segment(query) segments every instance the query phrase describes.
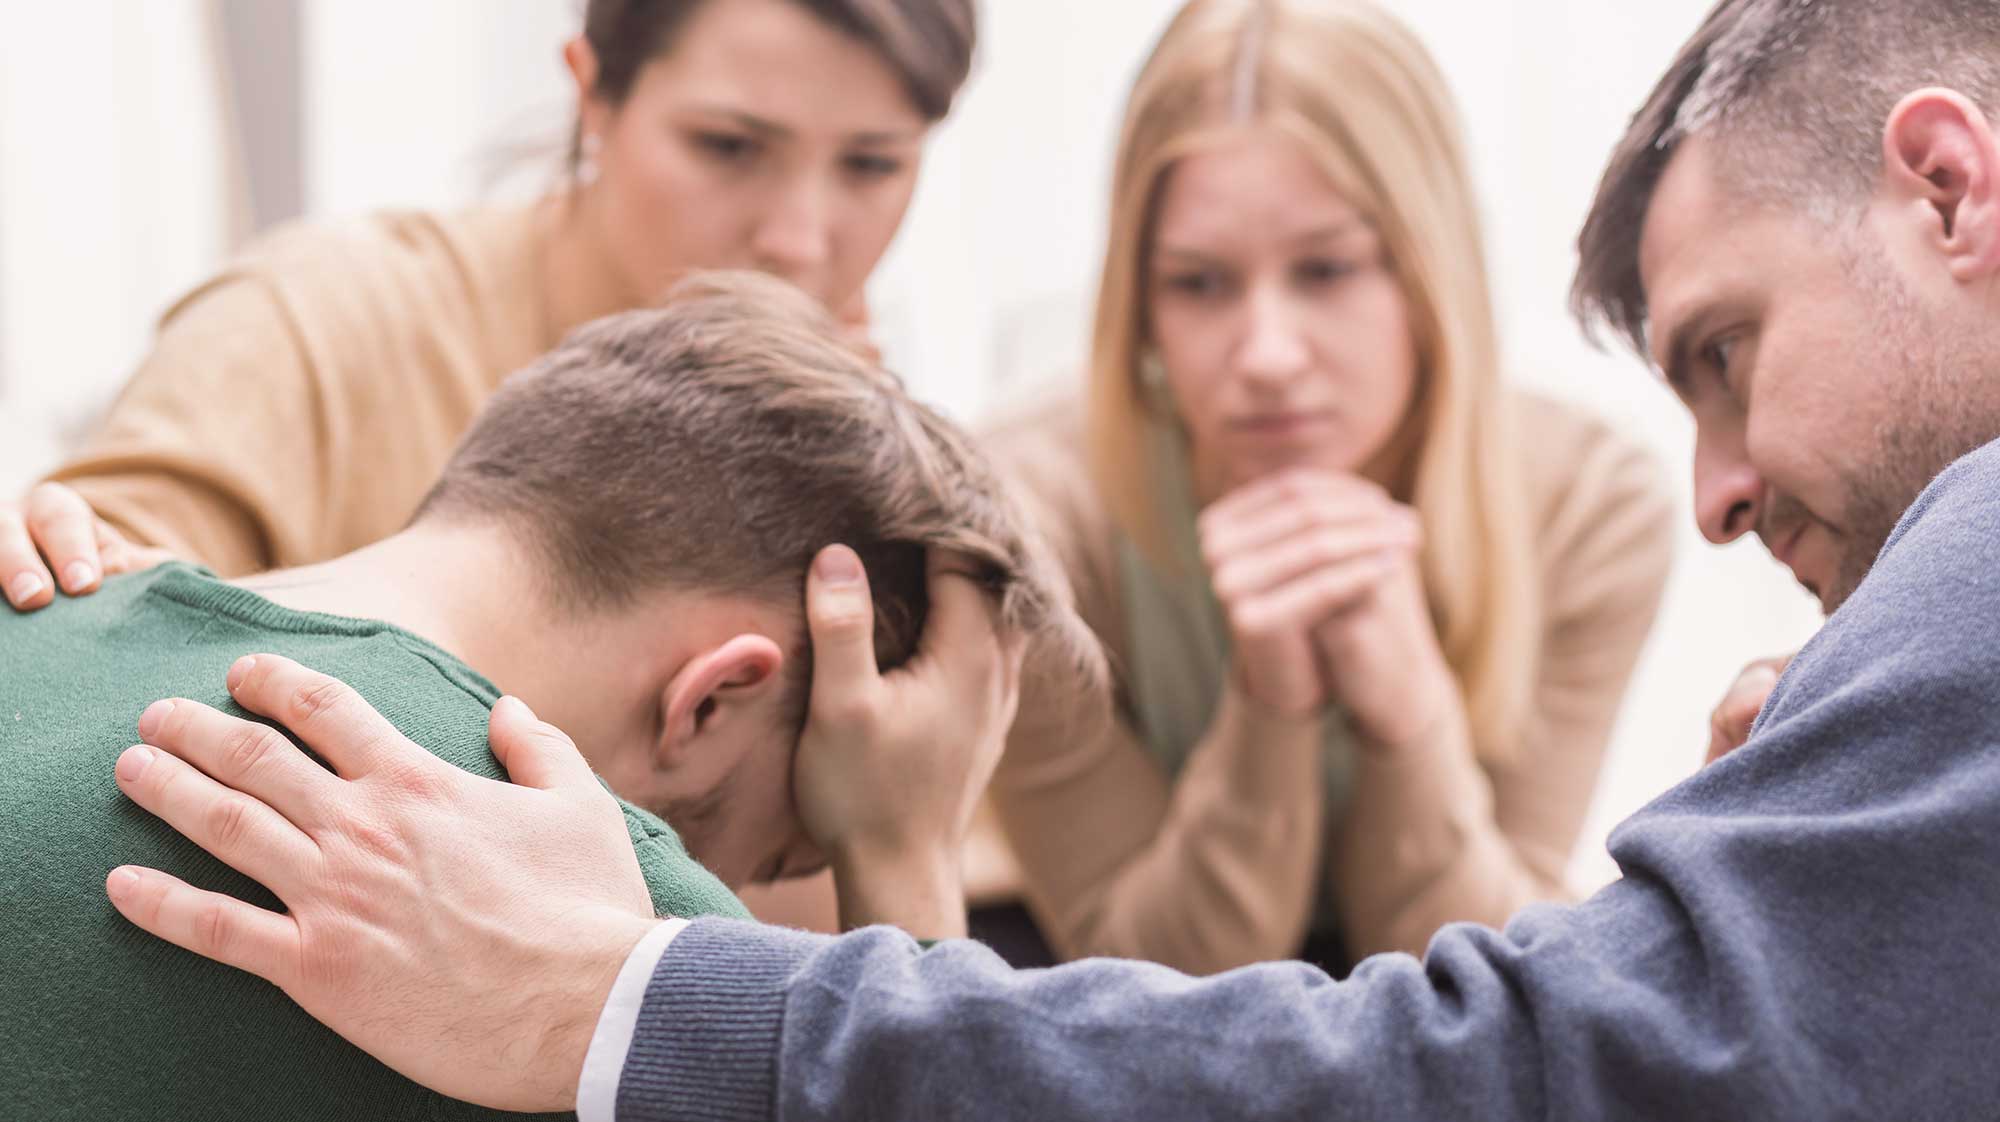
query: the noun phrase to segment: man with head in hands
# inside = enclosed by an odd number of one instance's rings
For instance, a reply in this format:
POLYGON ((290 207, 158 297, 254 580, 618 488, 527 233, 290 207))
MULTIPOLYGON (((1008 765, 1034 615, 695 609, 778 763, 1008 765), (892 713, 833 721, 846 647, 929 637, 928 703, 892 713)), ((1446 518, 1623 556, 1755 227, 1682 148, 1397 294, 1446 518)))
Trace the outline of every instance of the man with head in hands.
MULTIPOLYGON (((817 305, 776 281, 743 275, 690 282, 665 310, 628 313, 587 327, 498 390, 404 533, 333 561, 229 584, 182 564, 115 579, 98 595, 0 623, 0 940, 10 964, 0 975, 0 1113, 10 1118, 466 1117, 486 1113, 419 1087, 338 1038, 267 986, 143 936, 104 905, 100 885, 113 853, 167 870, 217 896, 274 905, 263 888, 331 869, 343 846, 400 861, 412 855, 385 829, 317 839, 262 834, 282 814, 305 826, 328 822, 294 802, 351 779, 447 795, 506 769, 529 786, 576 780, 557 793, 522 788, 457 822, 455 849, 496 896, 615 873, 625 889, 574 915, 746 916, 728 888, 833 867, 846 924, 893 923, 926 938, 964 933, 957 846, 999 738, 947 738, 896 782, 858 788, 826 737, 845 733, 842 707, 809 710, 815 655, 831 659, 818 684, 853 695, 897 681, 923 682, 977 730, 1011 715, 1018 648, 1035 637, 1070 646, 1088 683, 1093 657, 1007 496, 965 436, 852 351, 817 305), (121 783, 148 785, 168 807, 191 808, 219 790, 211 781, 287 777, 275 809, 229 797, 200 811, 225 867, 125 801, 105 772, 115 758, 121 783), (307 761, 274 729, 223 716, 230 696, 279 696, 273 715, 311 743, 319 729, 362 713, 371 735, 307 761), (539 827, 516 811, 541 796, 616 816, 622 836, 539 827), (588 764, 542 765, 529 705, 588 744, 588 764), (223 750, 196 770, 161 752, 129 748, 139 708, 138 736, 163 742, 217 733, 223 750), (530 875, 484 862, 518 839, 547 856, 557 871, 530 875), (425 759, 393 759, 383 749, 406 736, 430 746, 425 759), (923 769, 948 775, 944 800, 931 799, 923 769), (354 690, 308 676, 300 662, 340 675, 354 690)), ((509 1040, 478 1030, 486 1059, 461 1073, 497 1083, 569 1034, 588 1039, 588 1018, 509 1040)), ((427 914, 443 896, 411 891, 427 861, 412 858, 402 890, 349 881, 343 897, 372 916, 427 914)), ((559 974, 526 968, 505 981, 521 1024, 564 1000, 559 974)), ((539 936, 533 927, 456 941, 427 971, 500 940, 539 936)), ((329 965, 306 956, 304 978, 324 977, 329 965)), ((213 909, 193 921, 220 935, 213 909)))

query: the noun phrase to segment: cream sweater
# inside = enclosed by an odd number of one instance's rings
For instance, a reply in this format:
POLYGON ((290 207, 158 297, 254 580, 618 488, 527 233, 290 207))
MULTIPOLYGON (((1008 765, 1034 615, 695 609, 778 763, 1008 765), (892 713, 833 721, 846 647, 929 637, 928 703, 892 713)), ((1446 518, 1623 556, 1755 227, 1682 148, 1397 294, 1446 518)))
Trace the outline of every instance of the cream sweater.
POLYGON ((450 215, 393 211, 345 222, 295 225, 266 236, 164 314, 155 345, 80 456, 52 476, 78 490, 100 515, 140 542, 162 546, 228 576, 325 560, 386 537, 404 527, 481 405, 503 378, 555 345, 558 332, 544 311, 536 212, 518 209, 450 215))
MULTIPOLYGON (((1516 393, 1518 443, 1532 496, 1544 613, 1543 645, 1530 730, 1511 764, 1482 766, 1468 744, 1390 761, 1357 752, 1345 806, 1323 807, 1318 738, 1273 728, 1225 697, 1222 712, 1176 777, 1167 774, 1140 740, 1131 678, 1121 675, 1114 721, 1091 728, 1058 699, 1061 687, 1025 674, 1021 712, 992 790, 992 807, 1017 858, 1028 904, 1061 955, 1146 958, 1199 974, 1296 954, 1322 894, 1337 900, 1340 931, 1354 957, 1385 950, 1420 952, 1440 926, 1461 919, 1498 925, 1525 904, 1564 896, 1564 872, 1591 797, 1620 699, 1656 612, 1671 563, 1673 503, 1656 463, 1635 445, 1567 406, 1516 393)), ((1113 524, 1089 482, 1079 410, 1061 402, 1006 423, 990 434, 989 445, 1018 481, 1069 574, 1082 616, 1106 645, 1115 669, 1131 663, 1113 524)))

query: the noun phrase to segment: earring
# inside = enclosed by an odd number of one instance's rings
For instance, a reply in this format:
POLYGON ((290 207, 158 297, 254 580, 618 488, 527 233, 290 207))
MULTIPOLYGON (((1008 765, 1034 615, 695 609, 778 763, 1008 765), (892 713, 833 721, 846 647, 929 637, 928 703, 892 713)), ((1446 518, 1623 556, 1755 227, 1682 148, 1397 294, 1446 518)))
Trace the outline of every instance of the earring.
POLYGON ((596 133, 590 133, 583 136, 579 145, 579 156, 574 175, 578 187, 588 187, 596 182, 600 174, 598 159, 601 148, 601 139, 596 133))

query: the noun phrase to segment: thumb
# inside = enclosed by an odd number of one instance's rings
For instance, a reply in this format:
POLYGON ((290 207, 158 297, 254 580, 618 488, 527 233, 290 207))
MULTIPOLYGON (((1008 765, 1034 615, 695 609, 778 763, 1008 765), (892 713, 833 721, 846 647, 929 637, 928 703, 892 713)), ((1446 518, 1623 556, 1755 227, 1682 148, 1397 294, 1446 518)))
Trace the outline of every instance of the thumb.
POLYGON ((807 620, 813 651, 812 699, 815 709, 837 699, 871 692, 879 682, 873 643, 873 606, 865 570, 856 552, 844 545, 831 545, 820 552, 810 569, 807 582, 807 620))
POLYGON ((596 779, 589 765, 568 736, 554 726, 539 720, 524 702, 508 695, 495 704, 489 720, 489 743, 492 751, 515 784, 545 789, 587 784, 596 787, 596 779))

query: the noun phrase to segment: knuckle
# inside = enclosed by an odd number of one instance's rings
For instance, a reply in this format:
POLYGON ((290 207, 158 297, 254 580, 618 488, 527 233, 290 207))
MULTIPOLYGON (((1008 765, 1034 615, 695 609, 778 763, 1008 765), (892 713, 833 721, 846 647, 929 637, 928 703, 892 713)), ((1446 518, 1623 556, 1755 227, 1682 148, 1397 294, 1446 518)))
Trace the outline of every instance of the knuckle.
POLYGON ((858 603, 847 602, 822 611, 819 615, 819 628, 822 634, 828 637, 846 639, 865 635, 872 629, 871 615, 858 603))
POLYGON ((316 677, 294 689, 287 709, 292 718, 302 723, 310 722, 315 718, 342 705, 346 699, 347 688, 334 678, 316 677))
POLYGON ((191 918, 190 933, 195 944, 203 953, 212 957, 220 957, 225 954, 233 937, 233 928, 227 912, 219 900, 209 899, 198 903, 191 918))
POLYGON ((217 847, 226 850, 235 850, 245 842, 250 826, 250 809, 248 801, 238 794, 217 799, 205 812, 207 833, 217 847))
POLYGON ((876 717, 876 711, 871 698, 864 695, 849 693, 828 701, 818 707, 817 716, 828 725, 842 729, 859 730, 871 727, 876 717))
POLYGON ((266 726, 246 724, 235 728, 226 737, 222 747, 225 765, 233 775, 245 775, 270 757, 277 749, 278 734, 266 726))
POLYGON ((1270 613, 1257 607, 1245 604, 1240 604, 1233 607, 1229 614, 1232 630, 1241 637, 1252 639, 1266 638, 1274 632, 1270 613))
POLYGON ((1241 598, 1240 575, 1237 566, 1226 564, 1215 569, 1210 581, 1212 590, 1217 599, 1226 607, 1241 598))
MULTIPOLYGON (((345 831, 350 844, 373 863, 401 867, 411 858, 410 850, 399 831, 370 822, 355 822, 345 831)), ((352 880, 342 880, 342 887, 350 891, 360 891, 352 880)), ((350 898, 349 902, 358 902, 350 898)))
POLYGON ((395 799, 405 803, 431 804, 449 801, 452 797, 452 775, 447 771, 418 764, 402 764, 384 768, 378 773, 395 799))

